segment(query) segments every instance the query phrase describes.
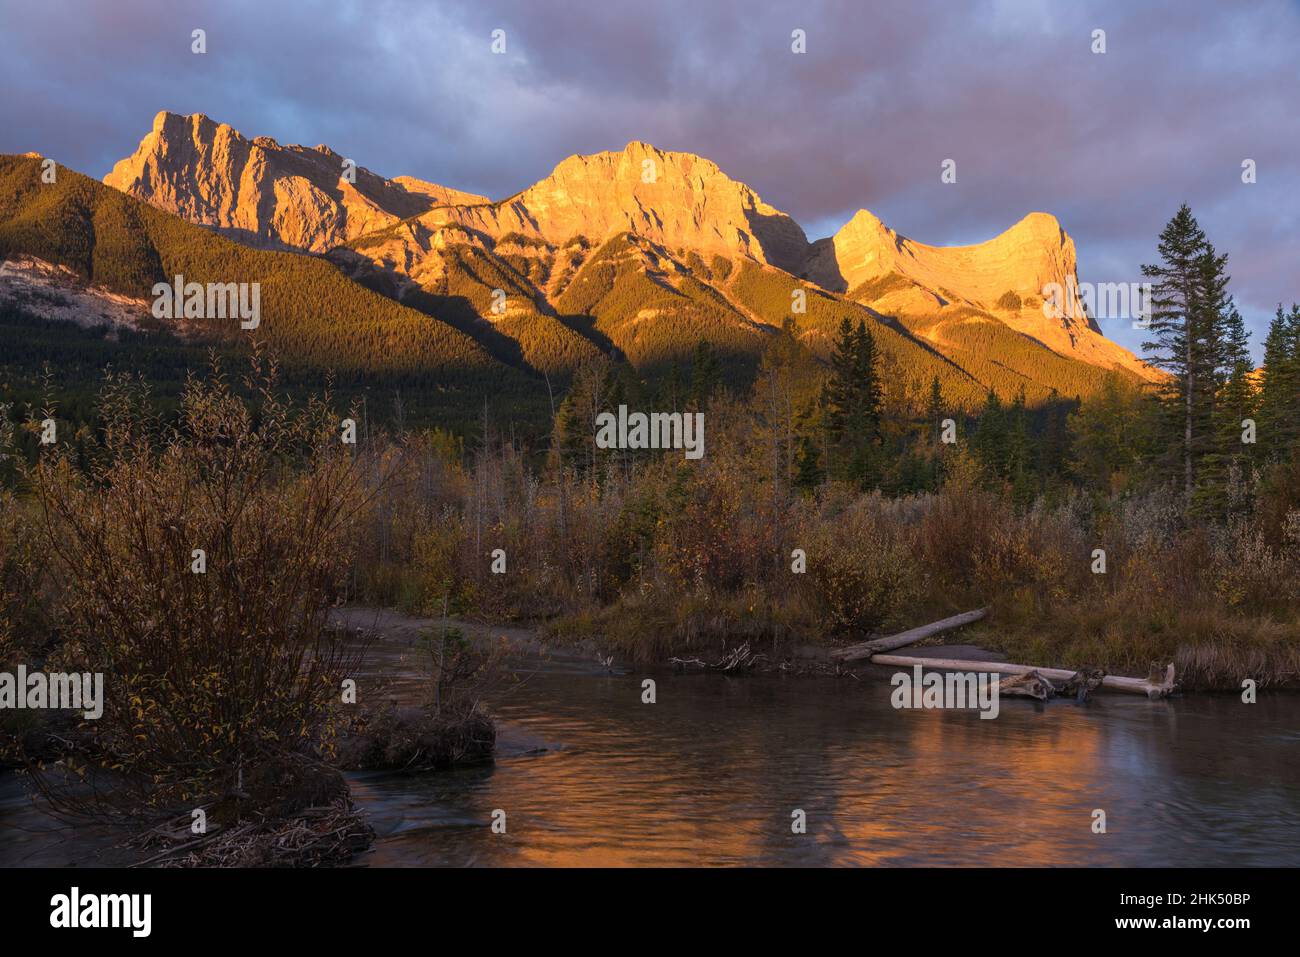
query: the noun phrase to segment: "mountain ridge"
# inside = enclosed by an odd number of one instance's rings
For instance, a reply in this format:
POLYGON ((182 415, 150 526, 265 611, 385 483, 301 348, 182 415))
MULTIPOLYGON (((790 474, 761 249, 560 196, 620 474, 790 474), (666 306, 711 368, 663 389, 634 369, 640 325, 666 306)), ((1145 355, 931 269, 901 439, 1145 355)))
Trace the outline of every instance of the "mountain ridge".
POLYGON ((321 252, 354 238, 448 202, 464 203, 485 202, 486 198, 406 176, 387 180, 360 166, 347 171, 345 158, 327 146, 280 145, 273 137, 245 137, 232 127, 201 114, 183 116, 161 110, 134 153, 118 162, 102 182, 197 224, 213 227, 233 238, 256 246, 321 252))
POLYGON ((1110 370, 1145 380, 1156 376, 1140 359, 1104 337, 1087 315, 1053 319, 1043 313, 1042 285, 1078 280, 1074 242, 1052 215, 1035 211, 984 243, 955 247, 930 246, 900 235, 864 208, 831 237, 810 242, 798 223, 706 158, 632 141, 621 150, 567 157, 540 181, 496 202, 403 176, 387 179, 358 167, 355 197, 340 182, 332 194, 320 185, 322 163, 333 177, 342 158, 328 147, 282 147, 272 139, 244 136, 199 114, 186 118, 163 112, 134 155, 118 164, 104 182, 183 218, 216 229, 244 243, 323 255, 349 278, 460 330, 501 361, 561 379, 598 352, 622 354, 646 374, 687 360, 699 341, 710 341, 728 357, 740 377, 752 373, 767 340, 791 316, 814 351, 825 357, 841 320, 875 322, 893 349, 906 388, 915 392, 937 375, 970 406, 989 390, 1009 395, 1023 388, 1030 398, 1090 393, 1110 370))

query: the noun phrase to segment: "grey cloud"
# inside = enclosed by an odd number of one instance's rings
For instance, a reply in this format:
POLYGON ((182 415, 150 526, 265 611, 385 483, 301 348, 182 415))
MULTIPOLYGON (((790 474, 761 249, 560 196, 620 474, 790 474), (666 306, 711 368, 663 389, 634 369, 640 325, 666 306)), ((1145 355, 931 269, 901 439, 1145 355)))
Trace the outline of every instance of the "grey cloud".
MULTIPOLYGON (((929 243, 971 242, 993 235, 1035 208, 1055 213, 1079 243, 1083 279, 1128 281, 1154 253, 1155 234, 1182 201, 1189 201, 1216 243, 1231 255, 1237 295, 1259 339, 1274 302, 1300 298, 1293 278, 1300 185, 1296 115, 1300 86, 1294 54, 1300 34, 1300 7, 1278 0, 1240 8, 1215 2, 912 2, 753 3, 742 0, 553 3, 476 0, 318 4, 241 0, 225 3, 72 0, 11 7, 0 40, 0 151, 37 149, 97 177, 132 149, 158 109, 205 113, 253 135, 330 146, 385 175, 408 174, 499 197, 537 180, 568 154, 620 148, 632 138, 707 156, 819 235, 866 206, 907 235, 929 243), (1247 155, 1259 162, 1259 183, 1241 185, 1239 164, 1247 155), (208 55, 189 53, 189 33, 198 26, 208 31, 208 55), (939 162, 958 160, 957 185, 939 183, 939 162), (790 54, 790 30, 807 30, 808 54, 790 54), (508 54, 491 55, 490 32, 507 30, 508 54), (1106 29, 1108 53, 1089 52, 1091 30, 1106 29)), ((1132 347, 1138 338, 1107 330, 1132 347)))

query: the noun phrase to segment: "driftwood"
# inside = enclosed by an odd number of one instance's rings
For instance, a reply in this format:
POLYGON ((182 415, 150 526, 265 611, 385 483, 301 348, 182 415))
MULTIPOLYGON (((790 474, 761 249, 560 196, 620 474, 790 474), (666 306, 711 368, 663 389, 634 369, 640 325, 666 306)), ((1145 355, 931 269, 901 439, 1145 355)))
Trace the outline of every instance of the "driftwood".
POLYGON ((685 671, 692 667, 697 667, 703 670, 730 673, 748 671, 767 657, 762 654, 754 654, 748 641, 733 649, 716 662, 710 663, 697 658, 684 659, 677 657, 670 658, 669 662, 677 671, 685 671))
POLYGON ((1078 688, 1081 682, 1084 687, 1099 687, 1110 690, 1144 695, 1152 699, 1167 697, 1175 689, 1174 667, 1171 662, 1161 675, 1158 668, 1153 668, 1151 675, 1146 679, 1107 675, 1102 675, 1099 680, 1094 672, 1038 667, 1008 663, 919 657, 881 654, 870 658, 873 664, 907 667, 920 667, 949 671, 989 672, 1010 675, 1035 675, 1052 683, 1078 688))
POLYGON ((1093 691, 1102 685, 1105 674, 1100 669, 1083 668, 1064 681, 1052 681, 1036 669, 1024 674, 1007 675, 999 683, 999 694, 1005 696, 1023 696, 1043 700, 1058 696, 1074 696, 1078 702, 1086 701, 1093 691))
MULTIPOLYGON (((1096 668, 1083 668, 1076 672, 1074 677, 1056 686, 1056 693, 1060 695, 1073 696, 1080 702, 1086 701, 1091 695, 1093 691, 1102 686, 1106 674, 1103 670, 1096 668)), ((1157 684, 1161 682, 1160 676, 1154 676, 1148 680, 1157 684)))
POLYGON ((178 826, 157 828, 143 836, 139 843, 145 846, 161 844, 170 845, 160 853, 131 865, 135 867, 191 867, 312 866, 345 864, 357 853, 366 849, 374 840, 375 832, 353 806, 350 798, 343 797, 329 805, 301 809, 288 818, 250 820, 234 826, 215 825, 209 833, 191 840, 183 840, 190 819, 186 816, 178 826))
POLYGON ((1025 674, 1006 676, 1000 680, 998 690, 1000 696, 1015 696, 1032 697, 1040 701, 1055 696, 1057 688, 1051 682, 1036 671, 1031 671, 1025 674))
POLYGON ((987 607, 967 612, 907 631, 857 644, 833 651, 830 656, 833 660, 846 661, 854 661, 869 658, 873 655, 903 647, 920 641, 928 637, 972 623, 985 617, 989 611, 987 607))

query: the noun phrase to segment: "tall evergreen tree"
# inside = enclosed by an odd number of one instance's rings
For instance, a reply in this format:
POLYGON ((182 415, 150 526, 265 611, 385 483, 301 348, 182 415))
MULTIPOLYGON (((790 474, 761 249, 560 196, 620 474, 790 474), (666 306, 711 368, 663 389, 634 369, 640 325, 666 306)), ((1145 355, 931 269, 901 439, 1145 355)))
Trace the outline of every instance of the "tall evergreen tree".
POLYGON ((1152 281, 1150 340, 1142 344, 1152 363, 1171 374, 1163 395, 1166 414, 1164 436, 1188 503, 1192 500, 1201 464, 1214 450, 1216 397, 1233 365, 1236 347, 1232 340, 1230 299, 1227 294, 1226 256, 1216 252, 1185 203, 1161 232, 1157 247, 1161 263, 1141 266, 1144 275, 1152 281))
POLYGON ((1008 425, 1006 411, 997 393, 991 390, 987 394, 984 408, 979 416, 971 442, 975 458, 988 475, 1000 479, 1006 476, 1009 457, 1008 425))
POLYGON ((1252 380, 1253 366, 1247 344, 1248 337, 1241 317, 1235 307, 1228 305, 1224 339, 1225 360, 1231 365, 1216 397, 1214 448, 1205 458, 1196 496, 1199 510, 1204 514, 1222 518, 1245 504, 1243 496, 1253 472, 1256 459, 1258 428, 1249 428, 1248 423, 1256 418, 1256 394, 1252 380))
POLYGON ((1072 437, 1071 466, 1075 476, 1089 486, 1105 493, 1119 491, 1128 481, 1136 466, 1143 462, 1152 439, 1152 402, 1133 381, 1113 371, 1104 378, 1100 393, 1081 403, 1069 419, 1069 429, 1072 437))
POLYGON ((710 343, 704 340, 700 340, 695 350, 692 361, 690 391, 690 402, 695 409, 703 409, 721 384, 721 366, 716 351, 710 343))
POLYGON ((931 380, 925 412, 927 432, 933 442, 938 443, 941 425, 944 416, 944 402, 940 380, 936 373, 931 380))
POLYGON ((874 339, 863 320, 855 327, 847 317, 842 320, 831 361, 831 371, 822 394, 823 421, 828 447, 838 476, 864 486, 870 484, 878 467, 876 451, 880 441, 882 394, 878 370, 878 356, 874 339))
POLYGON ((798 441, 795 463, 796 470, 794 480, 794 487, 805 493, 810 493, 819 486, 824 476, 820 461, 820 449, 810 436, 802 436, 798 441))
POLYGON ((1272 461, 1284 460, 1293 445, 1300 441, 1300 304, 1293 304, 1288 315, 1279 304, 1265 341, 1262 377, 1260 385, 1258 422, 1261 458, 1272 461))

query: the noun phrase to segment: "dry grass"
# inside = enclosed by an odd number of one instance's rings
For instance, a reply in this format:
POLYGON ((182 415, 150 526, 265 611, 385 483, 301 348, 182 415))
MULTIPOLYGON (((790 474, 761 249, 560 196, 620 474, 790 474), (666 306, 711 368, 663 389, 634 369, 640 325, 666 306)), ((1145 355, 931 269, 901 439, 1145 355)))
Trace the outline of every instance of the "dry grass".
POLYGON ((508 446, 479 454, 464 467, 448 457, 439 461, 437 488, 399 513, 386 539, 412 543, 407 553, 391 552, 382 574, 363 575, 358 584, 368 600, 406 600, 427 613, 447 594, 458 613, 545 622, 554 639, 589 639, 610 652, 646 662, 741 642, 835 641, 914 624, 989 603, 996 609, 981 639, 1018 660, 1051 665, 1094 664, 1118 673, 1145 673, 1152 662, 1177 660, 1190 687, 1236 687, 1244 675, 1266 684, 1295 686, 1300 630, 1300 510, 1271 521, 1237 519, 1225 526, 1187 523, 1178 498, 1163 491, 1111 499, 1077 492, 1024 509, 955 469, 943 492, 891 499, 828 484, 814 498, 796 496, 772 476, 764 450, 740 429, 718 426, 706 459, 689 465, 670 456, 641 463, 610 462, 592 474, 554 466, 535 473, 508 446), (499 547, 507 553, 508 574, 490 573, 490 552, 499 547), (807 553, 806 575, 790 569, 795 547, 807 553), (1094 548, 1106 552, 1106 573, 1092 572, 1094 548))

